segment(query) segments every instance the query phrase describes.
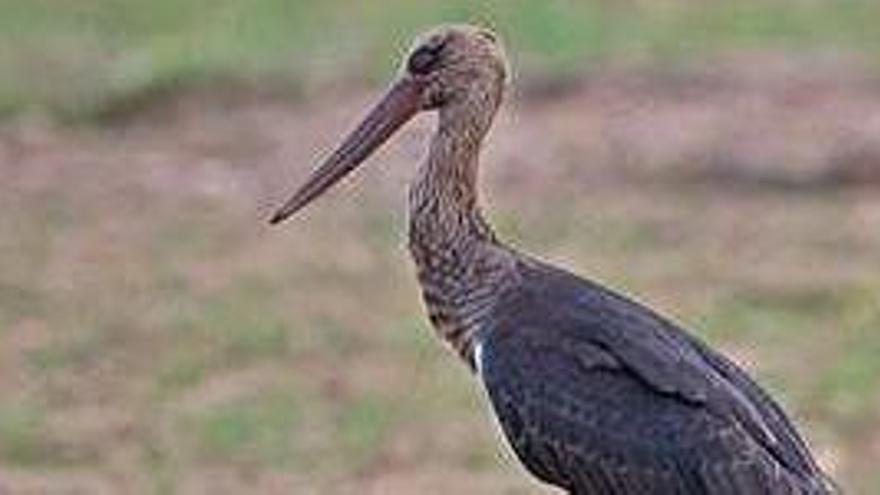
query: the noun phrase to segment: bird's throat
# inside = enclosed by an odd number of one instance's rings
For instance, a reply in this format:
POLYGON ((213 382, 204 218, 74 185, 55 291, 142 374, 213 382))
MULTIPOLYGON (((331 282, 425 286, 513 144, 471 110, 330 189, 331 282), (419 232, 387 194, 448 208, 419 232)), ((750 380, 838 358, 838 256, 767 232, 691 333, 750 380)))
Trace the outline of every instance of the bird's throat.
POLYGON ((440 335, 467 361, 472 364, 473 337, 495 300, 512 268, 512 254, 497 241, 491 228, 481 214, 478 202, 477 183, 479 150, 489 123, 472 122, 470 127, 445 125, 442 115, 427 157, 421 166, 410 191, 409 248, 415 262, 426 306, 432 323, 440 335))
POLYGON ((451 244, 458 244, 474 242, 494 242, 494 236, 487 222, 482 218, 478 202, 478 190, 477 185, 480 149, 494 117, 497 104, 481 110, 479 105, 461 104, 440 110, 437 128, 433 136, 427 156, 419 168, 415 179, 410 190, 410 242, 424 248, 439 247, 447 248, 451 244))

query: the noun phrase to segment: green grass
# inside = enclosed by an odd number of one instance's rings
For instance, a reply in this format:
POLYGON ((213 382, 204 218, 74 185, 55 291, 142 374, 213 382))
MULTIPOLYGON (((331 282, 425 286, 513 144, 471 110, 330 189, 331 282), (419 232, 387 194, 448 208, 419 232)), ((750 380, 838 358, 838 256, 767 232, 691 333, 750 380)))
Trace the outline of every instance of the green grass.
POLYGON ((169 399, 202 383, 205 379, 218 373, 246 368, 256 363, 272 363, 294 355, 304 344, 291 338, 298 326, 288 320, 280 313, 278 302, 246 280, 235 280, 229 289, 205 297, 180 300, 168 305, 161 320, 164 337, 177 343, 172 351, 157 357, 154 390, 158 400, 169 399))
POLYGON ((45 426, 41 414, 33 408, 26 408, 19 404, 0 404, 0 459, 9 463, 19 465, 29 465, 38 464, 46 461, 47 454, 51 453, 53 449, 46 437, 45 426))
POLYGON ((870 424, 877 419, 877 399, 876 391, 880 389, 880 343, 877 337, 877 332, 880 327, 880 314, 876 307, 878 293, 876 288, 872 292, 867 291, 844 311, 839 313, 843 318, 839 349, 837 355, 827 363, 827 369, 816 388, 815 401, 836 418, 836 422, 849 431, 858 432, 870 428, 870 424))
POLYGON ((52 428, 48 420, 49 415, 48 408, 28 401, 4 400, 0 403, 0 466, 12 466, 23 469, 60 469, 92 466, 100 454, 91 446, 77 445, 52 428))
POLYGON ((33 369, 45 372, 57 371, 62 372, 70 368, 87 366, 99 358, 99 349, 105 349, 108 343, 104 335, 89 329, 85 329, 81 332, 57 339, 31 351, 26 358, 33 369))
POLYGON ((159 391, 166 392, 175 392, 199 384, 211 372, 211 358, 196 349, 188 348, 182 348, 161 359, 158 368, 156 382, 159 391))
POLYGON ((193 438, 196 456, 211 462, 228 462, 241 464, 276 465, 281 466, 293 462, 296 454, 295 449, 301 409, 295 397, 285 390, 271 390, 263 392, 250 393, 242 397, 208 406, 185 417, 181 423, 179 435, 193 438))
POLYGON ((392 420, 391 414, 395 410, 395 406, 387 397, 367 396, 358 399, 344 408, 336 419, 336 428, 338 436, 338 441, 334 448, 339 452, 343 452, 347 458, 344 463, 351 469, 356 471, 366 466, 375 459, 378 450, 382 448, 392 420))
POLYGON ((4 284, 0 283, 0 299, 4 302, 0 309, 0 335, 10 324, 23 318, 38 316, 44 313, 45 306, 45 302, 39 293, 29 288, 11 284, 4 284))
POLYGON ((211 3, 200 0, 87 0, 69 3, 50 0, 0 0, 0 114, 16 114, 26 111, 48 112, 73 118, 110 116, 133 111, 157 98, 209 82, 269 86, 290 97, 326 83, 368 77, 384 79, 416 31, 439 22, 477 22, 493 26, 504 34, 525 76, 579 72, 611 58, 641 61, 680 59, 728 51, 761 49, 810 50, 839 50, 877 53, 880 48, 880 35, 871 22, 880 15, 880 7, 871 0, 788 2, 780 0, 761 2, 636 2, 621 6, 598 0, 426 1, 383 0, 353 4, 339 0, 219 0, 211 3))

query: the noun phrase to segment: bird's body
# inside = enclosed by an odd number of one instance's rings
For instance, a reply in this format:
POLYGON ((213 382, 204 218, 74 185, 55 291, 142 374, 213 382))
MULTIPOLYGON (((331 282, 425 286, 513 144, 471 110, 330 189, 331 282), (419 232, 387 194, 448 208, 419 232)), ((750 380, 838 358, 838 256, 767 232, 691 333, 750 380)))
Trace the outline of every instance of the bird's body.
POLYGON ((714 494, 823 493, 821 475, 802 440, 777 405, 736 366, 649 309, 597 285, 550 266, 528 260, 517 267, 521 282, 503 293, 478 340, 481 375, 506 436, 524 464, 539 478, 579 494, 709 493, 714 494))
POLYGON ((408 60, 406 71, 388 95, 295 196, 272 219, 279 222, 309 202, 364 159, 418 110, 438 110, 438 128, 410 192, 409 244, 431 322, 439 334, 474 369, 485 388, 505 436, 523 464, 539 479, 575 494, 818 494, 830 491, 806 445, 779 406, 736 365, 672 323, 643 306, 598 285, 524 255, 500 243, 480 212, 476 186, 480 148, 503 96, 507 68, 495 36, 477 27, 457 26, 435 29, 421 40, 408 60))

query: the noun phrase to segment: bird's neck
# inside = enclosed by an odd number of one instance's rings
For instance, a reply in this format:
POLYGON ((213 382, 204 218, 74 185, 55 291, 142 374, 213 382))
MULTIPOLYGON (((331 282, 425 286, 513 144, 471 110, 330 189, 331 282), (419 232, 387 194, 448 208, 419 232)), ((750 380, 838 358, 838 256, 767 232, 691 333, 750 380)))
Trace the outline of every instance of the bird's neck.
POLYGON ((494 235, 488 223, 483 219, 478 202, 477 180, 480 150, 488 125, 481 126, 476 122, 465 120, 467 126, 455 126, 464 119, 451 117, 446 113, 441 113, 436 131, 431 142, 429 154, 419 168, 410 190, 410 242, 422 248, 446 250, 454 245, 494 242, 494 235))
POLYGON ((480 113, 462 106, 441 110, 437 130, 431 143, 429 154, 421 166, 410 191, 409 247, 415 262, 424 298, 431 321, 438 333, 466 360, 471 362, 474 335, 512 270, 512 257, 509 250, 498 242, 489 224, 482 216, 478 201, 477 180, 479 154, 483 139, 490 126, 494 111, 480 113))

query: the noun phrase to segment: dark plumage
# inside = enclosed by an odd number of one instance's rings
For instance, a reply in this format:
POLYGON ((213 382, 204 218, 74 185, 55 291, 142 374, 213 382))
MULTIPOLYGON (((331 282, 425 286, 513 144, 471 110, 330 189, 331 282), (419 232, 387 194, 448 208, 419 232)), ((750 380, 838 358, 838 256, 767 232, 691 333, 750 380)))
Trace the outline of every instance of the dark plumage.
POLYGON ((528 261, 518 266, 523 283, 504 292, 479 337, 482 378, 505 434, 522 462, 539 478, 578 494, 710 493, 714 494, 825 493, 822 477, 808 450, 780 408, 734 364, 648 309, 599 286, 552 267, 528 261))
POLYGON ((780 407, 736 365, 647 308, 595 284, 521 254, 499 242, 478 208, 477 184, 479 151, 504 94, 507 71, 504 54, 494 34, 472 26, 446 26, 431 31, 417 42, 401 74, 382 100, 271 220, 275 224, 294 214, 358 165, 418 111, 438 111, 438 128, 410 191, 409 245, 430 319, 437 332, 476 372, 482 381, 507 439, 525 466, 538 478, 575 494, 820 494, 831 490, 806 445, 780 407))

